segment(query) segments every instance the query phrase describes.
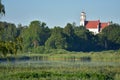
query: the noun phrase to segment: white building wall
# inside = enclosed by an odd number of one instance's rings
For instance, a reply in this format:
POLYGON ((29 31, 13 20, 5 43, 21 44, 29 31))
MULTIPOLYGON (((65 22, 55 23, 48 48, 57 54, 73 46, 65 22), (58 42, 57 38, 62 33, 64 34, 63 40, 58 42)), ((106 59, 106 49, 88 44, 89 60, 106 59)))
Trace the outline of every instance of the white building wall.
POLYGON ((94 33, 94 34, 98 34, 99 32, 97 28, 90 28, 92 29, 87 29, 90 31, 94 33))

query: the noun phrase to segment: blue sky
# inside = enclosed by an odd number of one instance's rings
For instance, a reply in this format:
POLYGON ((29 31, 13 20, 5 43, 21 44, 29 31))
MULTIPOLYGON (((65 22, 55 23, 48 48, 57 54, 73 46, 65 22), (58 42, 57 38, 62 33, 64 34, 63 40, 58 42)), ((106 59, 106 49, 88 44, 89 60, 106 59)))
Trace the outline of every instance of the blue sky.
POLYGON ((6 10, 6 15, 0 19, 2 20, 0 21, 5 21, 9 22, 14 23, 17 25, 21 23, 23 25, 29 25, 31 21, 36 20, 38 20, 47 23, 47 26, 51 28, 51 27, 58 26, 64 27, 68 22, 72 23, 75 22, 78 26, 79 24, 80 18, 80 14, 82 11, 86 12, 87 20, 96 20, 100 19, 101 22, 105 22, 112 21, 115 23, 119 23, 120 25, 120 0, 2 0, 2 2, 5 6, 6 10))

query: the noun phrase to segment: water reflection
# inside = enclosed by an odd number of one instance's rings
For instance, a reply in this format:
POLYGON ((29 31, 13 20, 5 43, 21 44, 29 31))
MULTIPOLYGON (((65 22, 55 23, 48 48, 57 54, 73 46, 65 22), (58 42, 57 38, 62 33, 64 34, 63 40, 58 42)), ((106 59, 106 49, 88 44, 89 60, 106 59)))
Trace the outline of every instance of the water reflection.
POLYGON ((50 58, 47 56, 31 56, 33 57, 24 56, 22 57, 16 58, 12 57, 6 58, 0 58, 0 62, 4 62, 11 61, 9 62, 20 61, 29 61, 27 60, 36 61, 61 61, 74 62, 78 61, 83 62, 90 62, 91 60, 91 58, 89 57, 81 57, 77 58, 79 57, 76 58, 75 56, 69 57, 55 58, 56 57, 50 58))
POLYGON ((92 61, 90 57, 77 57, 73 56, 69 57, 61 57, 63 58, 59 57, 60 58, 45 56, 33 56, 31 57, 25 56, 17 58, 11 57, 7 59, 3 58, 0 59, 0 66, 6 66, 10 65, 8 66, 21 67, 29 67, 27 66, 34 67, 43 67, 41 68, 47 67, 51 68, 52 67, 64 67, 69 68, 67 67, 74 68, 80 68, 82 66, 92 67, 97 66, 120 66, 120 63, 112 62, 96 62, 92 61))

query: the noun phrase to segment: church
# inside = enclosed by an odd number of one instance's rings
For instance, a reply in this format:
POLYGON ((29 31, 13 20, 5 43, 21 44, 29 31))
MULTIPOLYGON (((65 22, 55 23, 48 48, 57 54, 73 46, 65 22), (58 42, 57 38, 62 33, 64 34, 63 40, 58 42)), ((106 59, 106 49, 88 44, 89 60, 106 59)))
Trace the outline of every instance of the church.
POLYGON ((109 23, 111 22, 100 22, 100 20, 87 21, 86 18, 86 13, 85 12, 81 12, 80 21, 80 26, 85 26, 86 28, 87 29, 95 34, 97 34, 103 30, 101 29, 103 29, 111 24, 109 23))

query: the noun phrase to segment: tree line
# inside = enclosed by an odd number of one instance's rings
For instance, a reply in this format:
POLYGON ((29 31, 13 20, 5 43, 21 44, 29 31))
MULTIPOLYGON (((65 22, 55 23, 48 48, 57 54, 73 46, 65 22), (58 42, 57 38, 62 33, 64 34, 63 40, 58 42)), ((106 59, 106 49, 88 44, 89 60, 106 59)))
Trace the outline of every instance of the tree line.
POLYGON ((2 42, 16 42, 16 39, 19 38, 15 44, 19 44, 20 42, 20 46, 22 44, 23 51, 27 52, 35 50, 42 51, 40 50, 53 49, 64 49, 70 51, 94 51, 109 50, 113 50, 120 49, 120 25, 118 24, 112 24, 107 27, 100 32, 99 34, 95 35, 84 27, 85 26, 76 26, 75 23, 67 23, 65 27, 63 28, 59 26, 55 26, 54 28, 50 28, 45 24, 47 23, 43 22, 35 20, 35 21, 30 22, 30 25, 26 26, 22 26, 20 23, 17 27, 15 24, 11 23, 4 22, 0 22, 0 42, 2 45, 2 42))

